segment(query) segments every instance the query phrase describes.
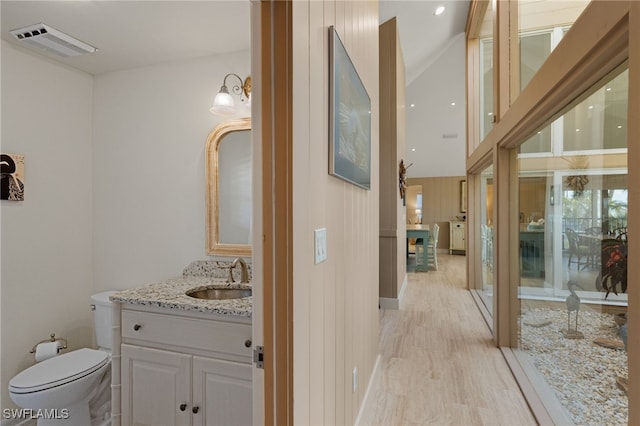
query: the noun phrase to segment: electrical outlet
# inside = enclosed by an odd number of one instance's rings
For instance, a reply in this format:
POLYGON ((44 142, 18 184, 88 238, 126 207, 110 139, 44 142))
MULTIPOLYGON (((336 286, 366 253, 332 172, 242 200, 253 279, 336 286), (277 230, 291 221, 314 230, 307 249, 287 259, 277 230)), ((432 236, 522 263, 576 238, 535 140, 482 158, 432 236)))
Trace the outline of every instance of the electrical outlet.
POLYGON ((355 393, 357 389, 358 385, 358 374, 357 367, 354 367, 353 371, 352 372, 352 392, 355 393))
POLYGON ((319 264, 327 259, 327 241, 326 228, 319 228, 314 231, 314 247, 315 255, 314 253, 315 264, 319 264))

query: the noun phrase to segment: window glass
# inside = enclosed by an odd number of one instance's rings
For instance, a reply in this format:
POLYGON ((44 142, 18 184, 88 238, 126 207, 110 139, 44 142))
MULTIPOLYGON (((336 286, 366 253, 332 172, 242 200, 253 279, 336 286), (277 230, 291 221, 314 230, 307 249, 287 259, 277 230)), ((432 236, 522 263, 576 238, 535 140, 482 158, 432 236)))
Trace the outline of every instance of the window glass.
MULTIPOLYGON (((584 0, 566 1, 531 0, 520 0, 518 4, 519 20, 520 81, 520 92, 525 88, 553 50, 559 43, 561 39, 589 2, 584 0)), ((550 127, 546 127, 535 134, 521 146, 520 153, 541 153, 552 152, 552 136, 550 127)))
POLYGON ((481 281, 481 287, 478 292, 479 295, 489 313, 493 314, 493 296, 494 272, 493 225, 492 221, 493 213, 493 166, 489 166, 481 172, 481 190, 480 197, 481 201, 479 219, 481 231, 480 246, 481 260, 482 264, 481 269, 482 274, 481 281))
POLYGON ((549 55, 551 51, 551 46, 552 30, 545 30, 547 31, 520 34, 520 88, 524 89, 534 75, 538 70, 549 55))
POLYGON ((569 28, 588 4, 589 0, 518 0, 518 15, 520 42, 520 74, 521 81, 520 88, 524 89, 532 77, 549 55, 569 28))
POLYGON ((480 124, 480 140, 483 140, 492 128, 494 120, 494 109, 493 80, 494 76, 493 59, 493 37, 493 3, 491 0, 485 13, 480 32, 480 124))
POLYGON ((628 73, 626 71, 617 78, 604 86, 579 105, 564 116, 563 125, 563 151, 578 151, 623 148, 627 148, 627 101, 628 73))
MULTIPOLYGON (((550 29, 542 32, 536 32, 529 34, 520 34, 520 54, 521 58, 520 71, 520 85, 522 90, 526 86, 550 53, 553 33, 550 29)), ((535 134, 521 146, 521 153, 532 153, 551 152, 551 137, 550 128, 546 127, 535 134)))
POLYGON ((626 149, 627 70, 609 78, 581 102, 549 126, 556 155, 548 152, 520 151, 518 165, 520 233, 519 237, 520 278, 516 289, 519 299, 517 345, 520 361, 539 388, 538 393, 547 405, 562 408, 554 411, 555 424, 627 424, 628 401, 624 389, 629 374, 626 351, 627 279, 627 208, 629 200, 626 149))

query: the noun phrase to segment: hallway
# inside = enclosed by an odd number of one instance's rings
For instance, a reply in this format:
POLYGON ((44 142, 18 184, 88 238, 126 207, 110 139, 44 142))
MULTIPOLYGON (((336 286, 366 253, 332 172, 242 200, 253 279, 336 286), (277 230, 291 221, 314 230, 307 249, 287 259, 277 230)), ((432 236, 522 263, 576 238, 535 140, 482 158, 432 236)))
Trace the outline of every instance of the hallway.
POLYGON ((439 270, 426 273, 409 273, 407 287, 399 310, 380 310, 380 364, 360 421, 361 425, 473 425, 536 425, 535 421, 499 349, 494 347, 489 330, 465 285, 465 256, 439 255, 439 270))

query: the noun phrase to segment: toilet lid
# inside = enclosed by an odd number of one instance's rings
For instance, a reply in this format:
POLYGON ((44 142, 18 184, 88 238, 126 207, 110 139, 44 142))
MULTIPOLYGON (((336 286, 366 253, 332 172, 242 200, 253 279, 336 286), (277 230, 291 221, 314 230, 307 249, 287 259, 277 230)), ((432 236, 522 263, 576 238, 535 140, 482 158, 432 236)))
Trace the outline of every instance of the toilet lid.
POLYGON ((10 380, 9 385, 10 392, 17 393, 28 393, 35 392, 62 385, 85 376, 97 370, 109 362, 109 355, 105 352, 88 348, 84 348, 45 360, 30 367, 18 374, 10 380))

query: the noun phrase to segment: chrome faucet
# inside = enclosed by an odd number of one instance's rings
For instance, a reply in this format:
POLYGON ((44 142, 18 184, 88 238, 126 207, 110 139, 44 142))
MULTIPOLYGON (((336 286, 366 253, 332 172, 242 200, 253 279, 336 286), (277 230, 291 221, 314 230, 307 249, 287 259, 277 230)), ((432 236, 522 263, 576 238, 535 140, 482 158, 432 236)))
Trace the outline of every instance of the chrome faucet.
POLYGON ((239 262, 241 267, 241 283, 249 283, 248 274, 248 268, 246 263, 244 259, 239 257, 233 260, 229 267, 229 276, 228 283, 235 283, 233 276, 233 270, 239 262))

